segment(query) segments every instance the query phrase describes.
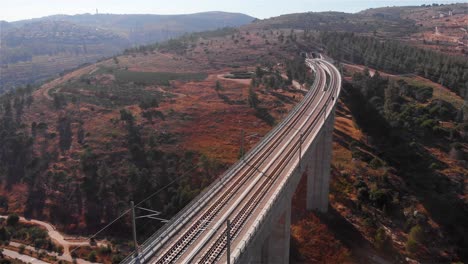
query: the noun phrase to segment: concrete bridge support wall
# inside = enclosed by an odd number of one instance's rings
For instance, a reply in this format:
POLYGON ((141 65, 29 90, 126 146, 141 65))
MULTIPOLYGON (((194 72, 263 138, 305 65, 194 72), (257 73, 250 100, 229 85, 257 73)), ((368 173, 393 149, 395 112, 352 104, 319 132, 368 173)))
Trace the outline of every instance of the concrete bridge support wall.
POLYGON ((309 147, 304 150, 300 166, 298 165, 291 174, 283 189, 283 193, 273 206, 268 215, 257 231, 247 243, 246 248, 237 259, 235 263, 247 263, 258 264, 262 263, 275 264, 282 264, 289 263, 290 240, 291 208, 292 198, 295 192, 303 174, 306 173, 307 177, 307 184, 306 205, 308 210, 318 210, 322 212, 326 212, 328 208, 328 198, 332 151, 332 138, 334 123, 334 109, 325 122, 325 124, 315 138, 313 142, 309 142, 309 147))
POLYGON ((317 144, 313 146, 311 150, 313 153, 310 160, 306 161, 309 166, 309 170, 306 171, 307 175, 307 192, 306 205, 308 210, 317 210, 321 212, 327 212, 328 208, 328 200, 332 152, 332 142, 334 122, 334 109, 332 113, 328 118, 319 135, 317 144))

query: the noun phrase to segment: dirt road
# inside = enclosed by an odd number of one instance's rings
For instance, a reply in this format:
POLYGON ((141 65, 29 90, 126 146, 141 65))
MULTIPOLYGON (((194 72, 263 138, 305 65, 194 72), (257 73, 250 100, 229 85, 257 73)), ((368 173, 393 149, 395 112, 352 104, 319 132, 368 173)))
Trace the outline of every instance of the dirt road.
MULTIPOLYGON (((49 223, 38 220, 31 219, 27 219, 23 217, 19 217, 21 222, 29 223, 39 225, 43 227, 47 230, 49 237, 64 248, 63 254, 64 260, 73 261, 70 252, 70 246, 89 246, 89 241, 85 239, 75 240, 76 241, 71 241, 65 238, 61 233, 57 231, 55 227, 49 223)), ((106 244, 98 241, 98 246, 106 246, 106 244)), ((0 215, 0 218, 7 218, 7 216, 0 215)))

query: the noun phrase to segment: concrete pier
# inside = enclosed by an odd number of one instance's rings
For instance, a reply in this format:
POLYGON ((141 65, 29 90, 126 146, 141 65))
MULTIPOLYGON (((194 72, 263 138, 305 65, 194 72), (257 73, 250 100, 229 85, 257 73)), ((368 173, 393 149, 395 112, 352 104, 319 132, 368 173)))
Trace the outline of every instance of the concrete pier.
POLYGON ((284 194, 277 200, 267 218, 255 235, 244 252, 236 259, 234 263, 247 263, 284 264, 289 263, 291 213, 291 205, 292 199, 302 176, 305 172, 307 180, 306 206, 308 210, 316 210, 322 212, 327 212, 328 208, 328 199, 330 178, 331 174, 332 140, 335 114, 333 109, 330 115, 329 114, 322 128, 308 148, 303 150, 301 166, 297 166, 284 189, 284 194))

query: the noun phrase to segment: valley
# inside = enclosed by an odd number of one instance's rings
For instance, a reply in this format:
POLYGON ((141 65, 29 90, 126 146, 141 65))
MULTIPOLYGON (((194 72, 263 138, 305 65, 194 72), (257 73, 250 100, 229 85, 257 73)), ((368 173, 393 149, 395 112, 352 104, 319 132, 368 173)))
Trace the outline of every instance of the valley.
MULTIPOLYGON (((299 184, 292 203, 290 263, 462 263, 466 260, 467 176, 468 130, 466 33, 459 29, 467 20, 466 5, 458 4, 449 6, 391 7, 366 10, 356 14, 332 12, 294 14, 259 20, 236 28, 225 28, 188 34, 174 33, 167 38, 149 39, 150 32, 165 32, 160 28, 152 28, 131 40, 126 16, 113 16, 110 24, 104 23, 109 17, 92 15, 55 17, 18 23, 9 39, 16 42, 29 23, 67 26, 75 22, 81 30, 101 22, 102 31, 83 34, 94 41, 86 44, 87 54, 82 44, 70 43, 69 49, 53 54, 37 54, 28 59, 2 64, 1 88, 5 90, 18 86, 0 97, 0 214, 6 216, 16 214, 27 217, 17 226, 2 222, 0 241, 11 241, 8 250, 19 251, 12 243, 34 244, 41 242, 50 246, 51 253, 37 258, 47 262, 54 261, 47 256, 60 254, 60 248, 39 231, 37 236, 20 236, 22 228, 30 229, 26 220, 30 218, 50 223, 67 236, 80 236, 80 243, 71 243, 60 259, 66 263, 76 256, 79 262, 119 263, 133 251, 131 217, 128 213, 129 201, 142 202, 142 206, 159 211, 163 219, 170 219, 257 143, 301 101, 316 77, 304 63, 305 53, 324 54, 339 69, 343 77, 343 90, 336 109, 328 214, 305 210, 306 183, 299 184), (441 35, 451 39, 437 41, 431 30, 437 26, 441 35), (49 80, 34 86, 35 78, 49 80), (57 18, 67 20, 64 24, 53 22, 57 18), (129 46, 129 41, 140 45, 129 46)), ((139 219, 136 230, 139 244, 144 241, 164 224, 148 219, 139 219)), ((42 38, 38 29, 27 37, 42 38)), ((65 42, 77 35, 71 34, 58 39, 65 42)), ((51 36, 42 43, 49 47, 51 36)))

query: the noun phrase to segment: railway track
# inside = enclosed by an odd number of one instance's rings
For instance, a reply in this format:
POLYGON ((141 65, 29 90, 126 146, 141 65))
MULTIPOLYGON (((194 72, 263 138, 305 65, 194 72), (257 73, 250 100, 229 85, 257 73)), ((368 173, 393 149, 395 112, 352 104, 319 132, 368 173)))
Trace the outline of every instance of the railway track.
MULTIPOLYGON (((268 197, 290 163, 297 162, 297 151, 301 156, 300 148, 304 138, 308 138, 321 128, 320 123, 322 116, 326 117, 328 112, 328 106, 332 105, 337 88, 335 84, 337 71, 330 63, 319 60, 306 60, 307 64, 316 72, 316 78, 311 89, 304 98, 279 125, 274 128, 255 148, 248 152, 244 158, 236 164, 216 183, 209 187, 210 192, 204 193, 198 197, 178 215, 176 220, 145 242, 141 248, 140 261, 146 263, 213 263, 219 261, 225 252, 227 243, 226 234, 227 230, 223 224, 228 219, 232 219, 230 233, 232 239, 236 238, 240 234, 248 220, 258 208, 258 205, 268 197)), ((134 258, 128 258, 122 263, 138 263, 134 258)))
MULTIPOLYGON (((230 185, 234 188, 227 188, 228 191, 223 193, 220 198, 216 200, 204 214, 190 228, 172 247, 164 253, 156 263, 158 264, 169 263, 176 261, 183 254, 185 250, 191 243, 195 239, 199 236, 206 227, 220 211, 222 207, 228 200, 232 198, 248 179, 252 174, 256 172, 259 165, 267 159, 270 152, 280 144, 289 131, 289 129, 284 130, 280 130, 271 143, 264 148, 256 157, 253 157, 253 162, 244 161, 248 164, 247 169, 239 178, 235 179, 233 184, 230 185)), ((308 100, 304 101, 308 103, 307 107, 300 108, 300 113, 297 115, 292 115, 292 120, 290 120, 284 125, 294 126, 300 119, 307 108, 313 101, 308 100)), ((313 89, 315 90, 308 95, 314 97, 319 93, 319 89, 313 89)))
MULTIPOLYGON (((289 162, 295 157, 294 153, 299 151, 300 145, 302 143, 300 137, 295 139, 287 152, 283 152, 283 155, 271 174, 268 174, 272 177, 264 181, 254 194, 240 210, 231 222, 230 235, 231 239, 235 238, 247 220, 247 218, 251 215, 261 199, 263 199, 267 193, 271 188, 280 174, 289 162)), ((210 247, 201 259, 196 263, 213 263, 219 260, 227 245, 227 235, 220 235, 210 247)), ((316 115, 313 121, 302 131, 305 131, 303 136, 308 137, 313 132, 313 128, 317 125, 321 118, 321 115, 316 115)), ((225 234, 229 231, 225 228, 220 234, 225 234)), ((330 80, 330 86, 334 87, 334 80, 330 80)), ((327 91, 329 86, 327 85, 323 91, 327 91)), ((324 104, 326 105, 329 103, 329 99, 324 104)))

